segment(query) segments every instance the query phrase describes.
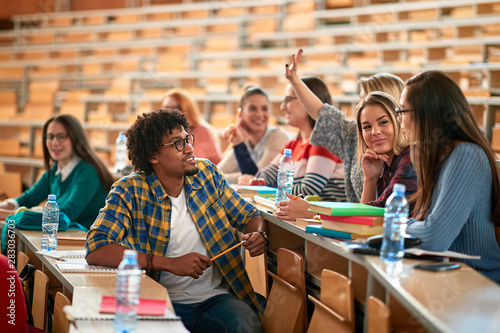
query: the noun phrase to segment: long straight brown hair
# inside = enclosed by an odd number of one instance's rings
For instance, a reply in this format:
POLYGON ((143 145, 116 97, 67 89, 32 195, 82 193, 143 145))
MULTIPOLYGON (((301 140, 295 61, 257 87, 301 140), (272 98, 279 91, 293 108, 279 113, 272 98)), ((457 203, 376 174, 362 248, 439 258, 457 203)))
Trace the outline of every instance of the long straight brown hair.
POLYGON ((490 144, 476 122, 467 100, 460 88, 452 79, 442 72, 438 71, 427 71, 417 74, 406 82, 407 100, 412 109, 411 115, 413 119, 413 139, 416 143, 411 145, 412 161, 418 177, 418 190, 410 199, 415 201, 415 211, 417 220, 423 220, 427 211, 430 207, 432 195, 443 164, 457 143, 462 142, 474 143, 483 149, 488 159, 491 168, 492 178, 492 208, 491 217, 496 225, 500 225, 500 188, 499 177, 494 154, 490 144))
POLYGON ((96 171, 100 180, 102 187, 107 191, 109 191, 114 181, 110 173, 102 161, 98 157, 92 149, 82 126, 76 117, 68 114, 61 114, 50 118, 44 125, 43 130, 43 146, 44 166, 46 170, 50 170, 51 166, 51 157, 46 144, 46 140, 48 125, 53 122, 57 122, 64 126, 71 141, 73 150, 79 157, 92 165, 96 171))

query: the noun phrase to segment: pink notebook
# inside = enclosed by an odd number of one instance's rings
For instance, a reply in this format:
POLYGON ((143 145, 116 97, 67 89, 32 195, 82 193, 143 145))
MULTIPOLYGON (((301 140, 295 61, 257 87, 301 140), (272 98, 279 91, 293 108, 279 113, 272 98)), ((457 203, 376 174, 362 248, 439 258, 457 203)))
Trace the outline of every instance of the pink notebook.
MULTIPOLYGON (((137 307, 137 315, 161 316, 165 315, 166 305, 166 301, 164 300, 143 299, 141 298, 137 307)), ((112 296, 103 296, 102 299, 99 312, 102 313, 112 314, 116 312, 116 297, 112 296)))

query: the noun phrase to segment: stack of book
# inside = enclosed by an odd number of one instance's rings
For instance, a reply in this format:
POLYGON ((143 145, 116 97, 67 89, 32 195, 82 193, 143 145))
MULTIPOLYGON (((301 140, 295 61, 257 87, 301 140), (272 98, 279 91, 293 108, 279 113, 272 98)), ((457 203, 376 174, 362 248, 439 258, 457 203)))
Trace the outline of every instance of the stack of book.
POLYGON ((272 187, 266 186, 252 186, 248 185, 250 186, 238 186, 236 191, 243 197, 246 198, 252 198, 256 195, 262 194, 275 195, 277 190, 277 189, 272 187))
POLYGON ((319 214, 321 223, 306 225, 304 230, 308 233, 314 233, 319 235, 347 239, 363 239, 375 235, 384 233, 383 224, 384 208, 377 207, 364 204, 356 203, 328 202, 310 202, 310 210, 319 214))

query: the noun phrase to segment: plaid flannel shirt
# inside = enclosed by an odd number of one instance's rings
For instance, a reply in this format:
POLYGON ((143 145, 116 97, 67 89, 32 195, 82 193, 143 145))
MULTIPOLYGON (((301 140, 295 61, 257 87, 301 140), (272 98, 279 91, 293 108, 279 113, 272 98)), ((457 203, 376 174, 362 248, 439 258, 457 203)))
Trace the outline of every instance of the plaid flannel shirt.
MULTIPOLYGON (((106 244, 116 243, 143 253, 152 253, 159 256, 165 256, 170 237, 171 217, 171 200, 155 174, 133 173, 115 182, 107 198, 105 207, 101 209, 100 213, 87 235, 87 254, 106 244)), ((242 198, 228 184, 217 168, 207 160, 199 159, 197 164, 200 170, 195 176, 186 176, 184 186, 188 211, 196 225, 202 240, 210 256, 214 256, 237 243, 231 227, 245 233, 248 221, 259 214, 258 210, 242 198)), ((238 248, 214 261, 214 263, 231 287, 234 293, 253 308, 261 311, 243 264, 238 248)), ((159 273, 154 277, 159 280, 159 273)))

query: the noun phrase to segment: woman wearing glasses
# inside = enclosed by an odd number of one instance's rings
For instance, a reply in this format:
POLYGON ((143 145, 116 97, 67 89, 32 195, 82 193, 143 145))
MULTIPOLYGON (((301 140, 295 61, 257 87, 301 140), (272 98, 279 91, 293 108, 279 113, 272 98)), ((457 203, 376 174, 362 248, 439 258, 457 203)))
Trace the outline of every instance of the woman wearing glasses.
POLYGON ((164 108, 171 108, 176 109, 185 114, 190 125, 191 131, 197 137, 197 157, 209 159, 212 163, 217 164, 222 160, 222 154, 219 141, 214 129, 208 123, 203 120, 198 107, 196 103, 186 91, 182 89, 175 88, 167 91, 163 97, 161 106, 164 108))
MULTIPOLYGON (((309 141, 315 122, 308 114, 299 101, 292 86, 288 85, 285 91, 286 96, 281 105, 281 110, 285 114, 287 125, 298 128, 297 138, 287 143, 284 148, 292 149, 292 157, 295 162, 294 182, 292 188, 292 195, 319 195, 323 200, 334 201, 345 201, 344 167, 342 161, 323 147, 311 145, 309 141)), ((312 91, 320 100, 326 103, 331 102, 331 96, 325 83, 317 77, 305 77, 301 79, 306 87, 312 91)), ((280 154, 266 167, 258 171, 256 176, 264 178, 268 186, 277 187, 277 176, 280 154)), ((295 216, 290 210, 282 209, 281 206, 276 212, 279 217, 286 219, 291 219, 299 217, 309 217, 305 215, 295 216)), ((243 175, 240 179, 239 184, 248 184, 251 175, 243 175)), ((305 200, 300 199, 293 202, 300 202, 299 205, 308 205, 305 200)))
POLYGON ((348 202, 362 202, 384 207, 385 201, 392 191, 392 185, 397 182, 406 184, 408 193, 414 191, 416 184, 416 178, 409 160, 408 150, 401 150, 405 145, 403 136, 399 134, 399 125, 394 114, 397 103, 404 85, 403 81, 394 75, 386 73, 381 73, 360 80, 360 98, 364 98, 370 93, 376 91, 382 91, 391 96, 373 96, 368 104, 359 104, 357 110, 357 121, 347 120, 344 114, 329 103, 324 103, 320 100, 302 83, 297 74, 298 64, 302 55, 301 49, 296 56, 292 56, 292 64, 286 67, 285 76, 293 87, 299 100, 312 118, 317 120, 311 136, 311 143, 323 146, 344 161, 345 171, 346 194, 348 202), (379 117, 385 116, 378 123, 376 118, 366 118, 373 110, 377 111, 379 117), (391 130, 393 134, 389 135, 390 141, 386 140, 386 130, 391 130), (355 160, 366 152, 366 158, 355 160), (369 122, 363 127, 358 121, 369 122), (366 168, 368 175, 363 174, 366 168), (400 156, 393 160, 394 155, 400 156))
POLYGON ((286 133, 279 127, 269 126, 269 118, 272 112, 271 104, 267 95, 262 89, 254 86, 248 86, 240 99, 236 124, 227 127, 223 132, 222 137, 230 142, 229 146, 222 161, 217 165, 219 170, 223 172, 226 180, 230 183, 238 183, 238 177, 242 175, 248 167, 248 163, 252 163, 254 167, 253 174, 260 168, 267 166, 275 156, 279 154, 285 145, 290 139, 286 133), (245 156, 237 160, 236 156, 240 152, 244 152, 245 156))
MULTIPOLYGON (((4 219, 15 212, 19 207, 24 206, 30 208, 35 207, 47 199, 49 194, 55 194, 61 212, 67 216, 71 222, 76 222, 87 228, 91 226, 98 214, 100 208, 104 206, 105 200, 113 182, 113 178, 107 169, 94 152, 90 146, 84 130, 79 122, 74 116, 62 114, 51 118, 43 126, 43 151, 45 171, 39 180, 19 197, 14 199, 8 199, 0 203, 0 218, 4 219)), ((38 218, 41 224, 41 213, 32 211, 28 213, 33 219, 38 218)))
POLYGON ((412 144, 412 158, 417 174, 419 189, 412 198, 415 202, 414 217, 408 224, 407 233, 422 240, 422 248, 434 251, 442 251, 449 250, 482 257, 478 260, 463 260, 468 264, 489 278, 500 284, 500 250, 495 237, 495 225, 500 226, 500 178, 495 161, 495 156, 490 144, 477 124, 466 98, 456 83, 442 72, 436 71, 427 71, 416 75, 407 81, 405 88, 401 97, 401 121, 403 130, 412 144))

